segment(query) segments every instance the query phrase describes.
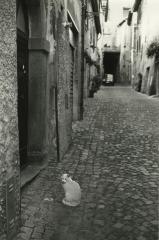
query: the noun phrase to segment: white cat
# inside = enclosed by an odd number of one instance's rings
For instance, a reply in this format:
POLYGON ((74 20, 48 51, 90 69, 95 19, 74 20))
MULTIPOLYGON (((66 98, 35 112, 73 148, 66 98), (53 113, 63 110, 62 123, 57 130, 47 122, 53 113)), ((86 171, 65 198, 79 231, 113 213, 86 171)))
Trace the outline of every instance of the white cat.
POLYGON ((71 178, 68 174, 64 174, 61 176, 62 184, 62 185, 64 189, 65 194, 65 198, 62 200, 63 204, 67 205, 68 206, 76 206, 80 204, 81 198, 81 189, 78 183, 72 180, 71 178))

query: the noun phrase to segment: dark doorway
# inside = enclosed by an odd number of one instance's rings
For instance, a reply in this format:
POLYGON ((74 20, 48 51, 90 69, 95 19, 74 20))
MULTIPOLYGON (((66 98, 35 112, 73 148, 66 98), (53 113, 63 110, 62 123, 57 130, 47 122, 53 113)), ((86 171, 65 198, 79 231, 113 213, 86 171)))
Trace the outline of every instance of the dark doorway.
POLYGON ((145 81, 143 83, 143 87, 142 91, 143 93, 147 93, 147 88, 149 80, 149 77, 150 67, 147 67, 146 70, 145 81))
POLYGON ((22 165, 26 164, 27 158, 27 133, 28 127, 27 129, 28 121, 27 123, 28 115, 28 41, 27 37, 24 33, 19 30, 17 30, 17 55, 18 83, 18 116, 19 136, 19 143, 20 157, 20 161, 22 165))
POLYGON ((137 91, 140 92, 141 92, 142 82, 142 74, 140 72, 138 75, 138 80, 137 91))
POLYGON ((113 76, 114 81, 115 83, 119 81, 119 63, 120 53, 118 52, 104 52, 103 59, 104 73, 107 74, 112 74, 113 76))
POLYGON ((155 75, 156 89, 156 94, 159 95, 159 60, 157 60, 155 64, 155 75))
POLYGON ((28 129, 28 36, 27 25, 26 6, 23 6, 20 1, 17 16, 17 68, 18 90, 18 117, 19 139, 19 146, 20 162, 21 166, 22 166, 26 165, 27 161, 27 157, 28 129))

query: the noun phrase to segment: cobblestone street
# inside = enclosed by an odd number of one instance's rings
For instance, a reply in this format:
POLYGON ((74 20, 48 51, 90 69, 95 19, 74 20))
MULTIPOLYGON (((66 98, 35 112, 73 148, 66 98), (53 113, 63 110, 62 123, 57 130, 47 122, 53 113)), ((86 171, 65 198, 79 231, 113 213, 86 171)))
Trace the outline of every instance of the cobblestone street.
POLYGON ((64 158, 60 163, 56 163, 55 159, 50 159, 48 167, 39 174, 37 178, 23 189, 21 204, 22 224, 21 231, 16 240, 158 240, 157 202, 158 198, 157 191, 158 177, 159 133, 159 102, 158 98, 151 98, 136 92, 128 87, 114 86, 116 87, 101 87, 101 90, 93 98, 89 98, 85 105, 85 112, 84 121, 73 124, 73 142, 64 158), (69 172, 80 185, 82 190, 82 200, 80 206, 74 208, 65 206, 61 202, 64 195, 60 180, 60 174, 69 172))

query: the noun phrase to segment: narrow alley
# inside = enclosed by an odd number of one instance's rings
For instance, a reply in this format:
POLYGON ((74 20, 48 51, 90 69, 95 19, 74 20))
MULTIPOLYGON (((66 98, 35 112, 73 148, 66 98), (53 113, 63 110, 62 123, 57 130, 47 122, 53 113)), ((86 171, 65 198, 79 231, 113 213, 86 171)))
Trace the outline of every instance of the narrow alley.
POLYGON ((101 87, 100 91, 92 98, 88 98, 85 103, 85 111, 84 120, 73 125, 73 140, 71 145, 63 160, 59 163, 55 162, 55 159, 50 159, 48 167, 44 170, 30 184, 23 188, 22 192, 21 207, 21 218, 22 224, 21 231, 15 240, 158 240, 157 215, 157 206, 158 162, 159 130, 158 120, 159 118, 159 100, 139 93, 128 87, 114 86, 116 87, 101 87), (69 172, 80 185, 82 190, 82 200, 80 206, 74 208, 65 206, 61 202, 64 195, 60 180, 60 174, 69 172))

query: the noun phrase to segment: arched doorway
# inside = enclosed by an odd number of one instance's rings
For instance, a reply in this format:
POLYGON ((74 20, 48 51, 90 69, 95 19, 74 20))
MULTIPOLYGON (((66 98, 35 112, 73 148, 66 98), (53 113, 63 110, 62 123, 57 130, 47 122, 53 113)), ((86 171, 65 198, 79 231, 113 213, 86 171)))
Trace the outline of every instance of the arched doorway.
POLYGON ((18 117, 19 139, 19 146, 20 162, 21 166, 22 166, 26 165, 27 161, 27 155, 28 133, 28 18, 27 7, 24 2, 24 1, 19 0, 17 4, 17 66, 18 88, 18 117))

